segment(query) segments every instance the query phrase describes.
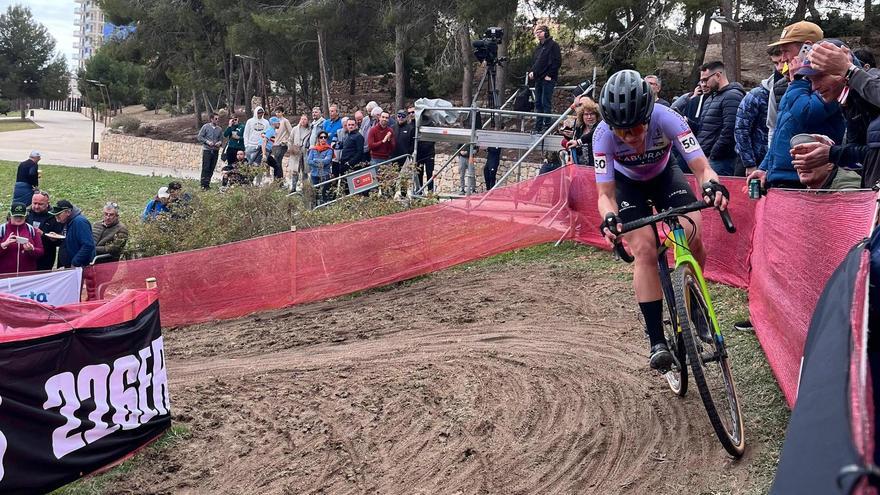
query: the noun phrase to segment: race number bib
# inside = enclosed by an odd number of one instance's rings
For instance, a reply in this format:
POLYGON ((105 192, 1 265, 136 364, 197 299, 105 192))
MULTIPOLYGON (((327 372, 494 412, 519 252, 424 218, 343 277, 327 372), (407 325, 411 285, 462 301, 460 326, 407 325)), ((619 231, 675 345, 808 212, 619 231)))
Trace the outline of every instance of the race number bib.
POLYGON ((688 129, 677 136, 677 138, 683 149, 685 153, 690 153, 700 149, 700 146, 693 133, 692 130, 688 129))
POLYGON ((607 156, 603 153, 596 153, 593 155, 594 161, 594 166, 595 174, 608 174, 608 169, 607 156))

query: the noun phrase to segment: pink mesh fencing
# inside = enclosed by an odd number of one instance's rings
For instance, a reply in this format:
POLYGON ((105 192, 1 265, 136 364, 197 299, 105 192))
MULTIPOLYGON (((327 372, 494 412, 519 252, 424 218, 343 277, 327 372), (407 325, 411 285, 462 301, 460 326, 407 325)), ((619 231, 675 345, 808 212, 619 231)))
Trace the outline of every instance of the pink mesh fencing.
POLYGON ((88 270, 85 280, 97 297, 109 297, 129 287, 141 286, 146 277, 158 278, 163 325, 179 325, 241 316, 258 311, 329 298, 418 276, 468 261, 519 248, 559 239, 568 228, 570 220, 567 202, 572 166, 527 182, 497 190, 486 196, 474 196, 379 218, 295 232, 289 232, 198 250, 118 263, 96 265, 88 270))
MULTIPOLYGON (((131 287, 140 287, 146 277, 157 277, 164 325, 179 325, 241 316, 257 311, 333 297, 402 280, 513 249, 566 238, 608 249, 598 232, 597 194, 592 168, 572 166, 481 196, 474 196, 380 218, 268 236, 195 251, 92 267, 86 273, 87 285, 96 297, 109 297, 131 287)), ((703 211, 704 241, 709 253, 704 273, 711 280, 749 289, 751 316, 765 353, 790 404, 793 400, 807 325, 822 288, 849 248, 868 233, 876 201, 872 192, 823 193, 775 191, 760 201, 750 200, 744 192, 745 180, 727 177, 723 181, 731 191, 730 210, 738 231, 731 235, 724 230, 718 215, 710 210, 703 211)))
POLYGON ((815 193, 800 191, 774 191, 757 204, 751 260, 751 275, 749 285, 749 306, 752 322, 778 382, 790 405, 794 403, 802 353, 808 327, 813 311, 825 284, 852 246, 869 234, 876 204, 876 194, 870 191, 815 193))

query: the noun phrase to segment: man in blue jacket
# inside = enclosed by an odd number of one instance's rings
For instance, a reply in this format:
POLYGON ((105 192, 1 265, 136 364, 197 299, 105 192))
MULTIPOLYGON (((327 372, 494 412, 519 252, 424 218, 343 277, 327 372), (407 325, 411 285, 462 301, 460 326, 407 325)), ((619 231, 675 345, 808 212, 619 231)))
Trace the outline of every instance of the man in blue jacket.
POLYGON ((67 200, 59 200, 49 213, 55 217, 57 221, 65 226, 63 233, 65 237, 59 257, 59 266, 67 268, 88 266, 96 256, 96 249, 90 222, 83 216, 81 210, 75 207, 67 200))
POLYGON ((825 102, 819 93, 812 91, 811 83, 800 70, 804 61, 799 57, 795 57, 789 64, 791 81, 787 90, 780 103, 777 125, 767 154, 758 169, 749 175, 748 179, 758 178, 764 187, 804 188, 792 163, 790 140, 795 134, 821 134, 827 136, 837 143, 842 142, 845 130, 845 119, 842 113, 840 104, 836 101, 825 102))
POLYGON ((734 175, 736 154, 735 147, 734 130, 738 107, 745 94, 743 87, 737 82, 729 82, 723 63, 719 61, 705 63, 701 68, 700 83, 708 97, 704 102, 699 117, 699 126, 696 136, 709 161, 712 168, 718 175, 729 176, 734 175))

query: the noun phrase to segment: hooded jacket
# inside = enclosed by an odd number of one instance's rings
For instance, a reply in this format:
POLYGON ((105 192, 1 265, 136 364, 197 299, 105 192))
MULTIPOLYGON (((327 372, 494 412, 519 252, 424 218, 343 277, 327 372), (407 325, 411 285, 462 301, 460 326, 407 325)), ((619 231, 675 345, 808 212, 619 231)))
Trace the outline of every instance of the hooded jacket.
MULTIPOLYGON (((867 143, 868 129, 872 121, 880 115, 880 108, 867 100, 855 89, 851 87, 845 103, 841 108, 846 119, 846 143, 832 145, 829 154, 829 161, 839 166, 850 169, 861 169, 869 151, 867 143)), ((868 73, 880 78, 880 69, 870 69, 868 73)))
POLYGON ((773 134, 775 130, 778 118, 778 109, 782 98, 787 90, 789 83, 788 78, 784 75, 775 71, 771 76, 773 82, 771 95, 774 97, 768 100, 768 105, 766 121, 768 132, 768 143, 772 142, 773 134))
POLYGON ((254 108, 253 117, 246 122, 244 131, 243 140, 245 147, 259 147, 261 142, 261 134, 269 128, 269 123, 267 119, 263 118, 261 119, 257 117, 257 113, 263 110, 263 108, 259 106, 254 108))
POLYGON ((41 239, 40 233, 28 224, 14 225, 9 220, 3 228, 3 234, 0 242, 5 241, 12 235, 28 238, 34 247, 33 251, 25 251, 20 244, 14 242, 5 249, 0 246, 0 273, 11 273, 33 271, 37 270, 37 261, 44 254, 44 250, 41 239))
POLYGON ((68 267, 81 267, 88 266, 96 256, 96 249, 94 240, 92 234, 92 228, 90 222, 82 214, 80 208, 74 207, 70 216, 65 225, 65 236, 60 255, 59 266, 68 267))
POLYGON ((745 94, 743 87, 738 82, 732 82, 724 87, 710 94, 703 104, 699 119, 700 121, 697 139, 707 158, 711 160, 722 160, 735 158, 735 147, 734 130, 738 107, 745 94))
POLYGON ((790 138, 800 133, 812 133, 826 135, 836 142, 841 142, 845 129, 845 121, 838 102, 826 104, 818 94, 812 92, 810 82, 805 79, 798 79, 791 82, 779 106, 779 113, 776 129, 766 155, 759 168, 767 173, 766 178, 771 187, 779 183, 799 183, 799 178, 791 163, 790 138))
POLYGON ((759 165, 767 152, 768 142, 768 131, 766 123, 767 119, 768 102, 773 82, 771 76, 744 96, 738 107, 734 132, 736 154, 745 168, 753 168, 759 165))

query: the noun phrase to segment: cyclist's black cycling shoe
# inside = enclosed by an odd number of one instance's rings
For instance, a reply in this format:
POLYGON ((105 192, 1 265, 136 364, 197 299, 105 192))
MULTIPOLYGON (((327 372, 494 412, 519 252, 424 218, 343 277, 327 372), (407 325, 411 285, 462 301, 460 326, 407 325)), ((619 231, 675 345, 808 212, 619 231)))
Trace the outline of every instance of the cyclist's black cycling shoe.
POLYGON ((672 354, 665 343, 660 343, 651 347, 650 365, 652 369, 658 370, 664 372, 670 370, 673 363, 673 358, 672 354))

